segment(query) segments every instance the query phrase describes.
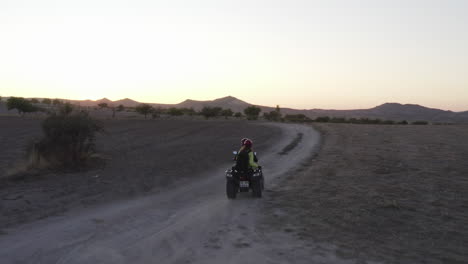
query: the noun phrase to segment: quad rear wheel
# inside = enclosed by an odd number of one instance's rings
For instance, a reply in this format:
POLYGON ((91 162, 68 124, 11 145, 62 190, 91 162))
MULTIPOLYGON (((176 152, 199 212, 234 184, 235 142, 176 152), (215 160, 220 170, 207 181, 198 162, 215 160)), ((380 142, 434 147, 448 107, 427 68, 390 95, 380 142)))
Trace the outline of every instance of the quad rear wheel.
POLYGON ((252 191, 253 196, 257 198, 261 198, 262 196, 262 192, 263 186, 261 179, 257 179, 252 181, 252 191))
POLYGON ((235 182, 232 180, 227 180, 226 183, 226 192, 228 199, 234 199, 236 198, 237 190, 235 182))

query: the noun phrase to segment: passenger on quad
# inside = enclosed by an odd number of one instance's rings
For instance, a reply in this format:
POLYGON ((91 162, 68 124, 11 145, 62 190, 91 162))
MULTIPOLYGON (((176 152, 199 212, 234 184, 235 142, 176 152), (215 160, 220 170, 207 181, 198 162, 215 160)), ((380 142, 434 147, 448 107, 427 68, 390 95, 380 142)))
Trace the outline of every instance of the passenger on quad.
MULTIPOLYGON (((237 153, 234 158, 234 160, 237 160, 238 153, 240 153, 244 146, 244 142, 247 140, 251 141, 252 143, 253 141, 247 138, 242 138, 241 141, 241 147, 239 151, 237 153)), ((252 150, 254 157, 254 162, 258 163, 258 158, 257 160, 256 152, 253 152, 252 150)))
POLYGON ((257 159, 252 149, 253 142, 249 139, 244 139, 240 142, 242 142, 242 146, 237 155, 235 159, 236 159, 236 164, 235 166, 237 170, 242 171, 247 171, 250 169, 256 169, 260 167, 257 163, 257 159))
POLYGON ((247 192, 252 191, 252 195, 257 198, 261 198, 264 187, 264 179, 262 169, 258 164, 256 159, 255 154, 252 150, 252 140, 244 138, 246 139, 242 139, 242 146, 238 153, 234 151, 236 164, 230 169, 226 170, 226 192, 228 199, 235 199, 238 192, 247 192))

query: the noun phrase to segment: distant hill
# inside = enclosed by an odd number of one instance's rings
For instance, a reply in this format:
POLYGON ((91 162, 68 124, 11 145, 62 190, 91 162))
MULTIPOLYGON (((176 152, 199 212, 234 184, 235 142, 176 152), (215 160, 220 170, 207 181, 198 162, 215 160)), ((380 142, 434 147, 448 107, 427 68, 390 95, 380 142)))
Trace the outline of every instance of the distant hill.
POLYGON ((247 107, 252 105, 248 103, 231 96, 221 98, 217 99, 208 101, 199 101, 187 99, 181 103, 175 105, 174 107, 185 108, 192 108, 196 110, 200 110, 205 106, 209 107, 213 107, 230 108, 232 111, 237 112, 241 112, 247 107))
POLYGON ((115 104, 114 103, 114 102, 106 98, 101 98, 103 99, 95 100, 73 100, 59 99, 59 100, 68 102, 81 105, 82 106, 97 106, 97 105, 102 103, 106 103, 109 105, 115 104))
POLYGON ((114 102, 106 98, 103 98, 94 102, 97 104, 105 103, 109 105, 114 103, 114 102))
POLYGON ((354 118, 370 118, 375 119, 375 118, 387 120, 399 120, 416 121, 421 120, 433 122, 461 122, 468 123, 468 112, 460 112, 446 111, 438 109, 430 108, 414 104, 386 103, 369 109, 347 110, 330 110, 314 109, 305 111, 307 116, 314 118, 314 117, 323 116, 354 118))
MULTIPOLYGON (((311 118, 316 118, 320 116, 355 118, 366 118, 401 121, 402 120, 413 121, 417 121, 421 120, 433 122, 445 122, 468 123, 468 111, 462 112, 445 111, 413 104, 386 103, 369 109, 343 110, 309 109, 301 109, 281 108, 282 114, 303 114, 311 118)), ((203 101, 192 100, 188 99, 178 104, 172 105, 165 105, 162 107, 179 107, 193 108, 196 110, 201 110, 204 106, 215 107, 229 108, 235 112, 241 112, 251 104, 231 96, 227 96, 219 99, 203 101)), ((258 106, 265 112, 273 111, 276 107, 262 106, 258 106)))
POLYGON ((118 100, 113 103, 113 104, 119 106, 117 105, 122 105, 126 107, 134 107, 138 105, 140 103, 138 102, 128 98, 126 98, 124 99, 118 100))
MULTIPOLYGON (((345 110, 335 110, 315 109, 303 110, 287 108, 281 108, 282 114, 303 114, 311 118, 316 118, 320 116, 355 118, 366 118, 401 121, 402 120, 413 121, 417 121, 421 120, 433 122, 459 122, 468 123, 468 111, 464 112, 454 112, 431 108, 413 104, 386 103, 369 109, 345 110)), ((204 106, 229 108, 235 112, 242 112, 247 106, 253 105, 246 102, 230 96, 208 101, 185 100, 184 102, 174 105, 173 107, 182 107, 193 108, 198 111, 204 106)), ((265 106, 258 106, 265 112, 273 111, 276 108, 265 106)))

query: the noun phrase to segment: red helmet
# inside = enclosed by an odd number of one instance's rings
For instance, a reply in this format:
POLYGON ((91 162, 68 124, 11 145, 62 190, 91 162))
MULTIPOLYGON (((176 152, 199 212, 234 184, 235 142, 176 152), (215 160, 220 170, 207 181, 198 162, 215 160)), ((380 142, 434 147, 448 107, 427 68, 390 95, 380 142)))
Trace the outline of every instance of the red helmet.
POLYGON ((242 138, 241 141, 241 145, 244 145, 244 143, 246 140, 250 140, 247 138, 242 138))
POLYGON ((250 148, 251 146, 252 148, 253 143, 250 139, 246 139, 243 144, 245 146, 250 148))

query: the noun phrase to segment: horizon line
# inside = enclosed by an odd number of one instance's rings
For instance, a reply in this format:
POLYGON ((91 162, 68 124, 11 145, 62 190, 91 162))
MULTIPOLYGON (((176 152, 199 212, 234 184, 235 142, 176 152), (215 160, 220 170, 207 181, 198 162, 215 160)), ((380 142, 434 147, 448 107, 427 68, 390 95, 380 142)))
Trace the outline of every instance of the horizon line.
MULTIPOLYGON (((230 97, 254 106, 263 107, 275 108, 277 106, 270 106, 266 105, 254 104, 247 102, 234 96, 229 95, 209 100, 200 100, 192 99, 188 98, 178 103, 166 103, 148 102, 144 102, 138 101, 128 97, 122 98, 123 99, 112 100, 106 97, 99 99, 94 100, 89 98, 85 99, 76 99, 62 98, 54 97, 56 98, 45 97, 22 97, 27 99, 53 99, 73 101, 89 101, 96 102, 105 99, 114 102, 128 99, 133 101, 137 103, 145 104, 168 105, 175 105, 180 104, 188 100, 200 102, 209 102, 230 97)), ((283 107, 279 107, 285 109, 289 109, 302 111, 313 110, 341 111, 364 110, 370 109, 387 104, 398 104, 403 106, 406 105, 411 105, 418 106, 430 109, 434 109, 444 111, 448 111, 452 112, 457 113, 467 112, 468 110, 455 111, 453 110, 447 110, 439 108, 430 107, 416 103, 411 103, 389 102, 384 102, 368 108, 351 108, 343 109, 321 108, 305 108, 283 107)), ((2 96, 3 98, 16 97, 21 97, 23 96, 2 96)))

